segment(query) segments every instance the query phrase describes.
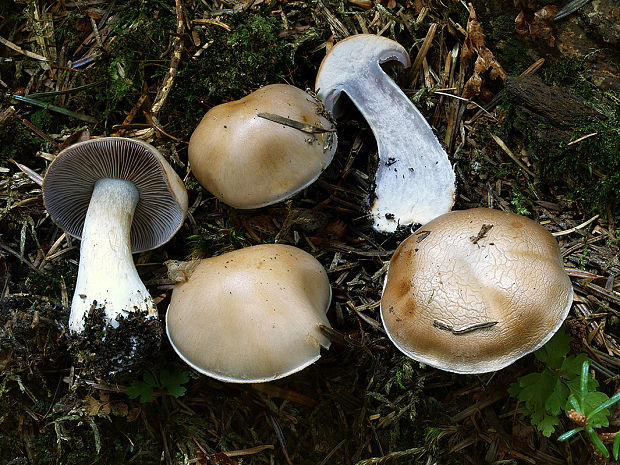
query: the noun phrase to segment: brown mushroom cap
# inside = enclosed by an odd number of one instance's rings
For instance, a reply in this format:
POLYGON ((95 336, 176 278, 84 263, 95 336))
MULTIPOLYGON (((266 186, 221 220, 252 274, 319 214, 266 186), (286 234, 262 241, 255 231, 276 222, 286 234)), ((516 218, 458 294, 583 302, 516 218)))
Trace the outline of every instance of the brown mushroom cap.
POLYGON ((572 284, 565 271, 557 242, 545 228, 524 216, 483 208, 446 213, 421 227, 399 246, 392 257, 381 303, 381 315, 388 335, 398 348, 411 358, 444 370, 459 373, 481 373, 500 369, 540 347, 551 338, 568 314, 573 300, 572 284))
POLYGON ((43 183, 43 196, 45 205, 53 220, 70 235, 81 239, 84 222, 95 184, 99 179, 106 178, 120 179, 132 182, 138 191, 139 200, 134 213, 131 229, 131 245, 133 253, 153 249, 168 241, 182 225, 187 211, 188 198, 183 182, 156 148, 145 142, 129 138, 115 137, 104 137, 74 144, 60 152, 49 167, 43 183))
POLYGON ((329 340, 319 331, 319 324, 330 326, 325 314, 331 300, 331 290, 325 269, 314 257, 300 249, 288 245, 264 244, 242 249, 199 261, 187 281, 175 286, 167 314, 167 333, 172 345, 182 359, 195 369, 214 378, 230 382, 260 382, 278 379, 299 370, 319 359, 321 347, 329 347, 329 340))
POLYGON ((336 127, 327 117, 319 100, 301 89, 289 85, 275 84, 263 87, 239 100, 219 105, 209 110, 191 136, 188 151, 189 159, 194 175, 203 186, 222 201, 236 208, 257 208, 284 200, 313 183, 332 160, 337 145, 335 132, 310 133, 258 116, 259 113, 276 115, 308 125, 333 131, 336 127))

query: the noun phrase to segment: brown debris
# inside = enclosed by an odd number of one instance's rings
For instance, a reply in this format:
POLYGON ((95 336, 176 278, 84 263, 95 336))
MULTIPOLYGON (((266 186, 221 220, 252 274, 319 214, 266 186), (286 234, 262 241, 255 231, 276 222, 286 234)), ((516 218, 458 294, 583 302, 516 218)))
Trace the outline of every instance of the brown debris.
POLYGON ((547 5, 535 11, 535 2, 528 0, 515 0, 515 7, 519 12, 515 20, 515 30, 522 36, 528 38, 543 39, 549 47, 555 47, 555 38, 553 34, 553 20, 558 11, 557 5, 547 5))
MULTIPOLYGON (((132 59, 112 64, 118 88, 136 65, 145 73, 131 97, 123 96, 104 121, 87 125, 69 120, 58 134, 38 122, 34 114, 48 111, 0 99, 0 124, 13 125, 42 140, 11 156, 20 164, 0 163, 0 414, 4 436, 0 441, 0 463, 34 463, 42 457, 64 463, 72 453, 94 453, 93 425, 98 428, 102 446, 99 458, 106 463, 277 464, 386 463, 407 460, 423 463, 506 462, 558 464, 592 462, 592 453, 581 440, 560 443, 539 434, 506 391, 509 384, 532 370, 533 358, 524 359, 497 373, 476 377, 456 376, 418 365, 396 351, 382 329, 379 311, 383 281, 393 252, 410 231, 391 236, 378 235, 369 228, 366 208, 377 151, 371 131, 353 107, 338 128, 340 152, 318 181, 285 204, 259 210, 237 211, 218 202, 187 175, 191 212, 185 225, 167 246, 135 257, 138 270, 157 301, 160 319, 111 334, 125 359, 132 348, 126 337, 130 330, 155 337, 141 346, 148 362, 133 370, 190 372, 186 394, 177 399, 161 386, 147 404, 127 397, 127 388, 144 373, 133 372, 120 384, 100 379, 119 366, 118 352, 104 346, 96 316, 90 342, 68 339, 65 330, 78 261, 79 241, 64 234, 46 216, 38 183, 58 149, 85 138, 111 134, 150 138, 183 172, 191 121, 171 122, 167 112, 180 102, 175 94, 195 63, 216 51, 203 28, 227 35, 236 33, 244 18, 254 15, 283 22, 278 39, 296 47, 290 69, 282 69, 284 81, 306 86, 325 51, 334 43, 354 33, 380 34, 400 42, 410 51, 417 79, 408 70, 388 69, 426 116, 453 157, 459 182, 456 209, 485 206, 514 211, 515 192, 522 193, 521 207, 558 237, 566 266, 582 272, 572 276, 576 301, 566 325, 572 334, 571 349, 589 354, 601 389, 612 393, 619 369, 620 260, 614 217, 594 217, 576 201, 557 195, 536 178, 535 159, 528 151, 525 136, 551 122, 549 136, 581 144, 567 129, 573 116, 599 118, 564 88, 550 87, 535 79, 505 78, 497 33, 469 5, 469 23, 460 25, 461 2, 332 0, 314 2, 282 1, 268 8, 268 2, 186 2, 170 0, 146 19, 165 39, 143 55, 118 48, 117 11, 133 3, 85 1, 38 3, 39 25, 34 15, 3 34, 0 88, 20 96, 57 91, 50 103, 81 112, 85 93, 101 93, 112 87, 106 76, 89 77, 89 67, 131 53, 132 59), (180 361, 163 337, 160 352, 157 343, 174 279, 167 279, 164 262, 217 255, 247 245, 277 241, 310 251, 326 268, 334 293, 329 311, 333 344, 318 363, 278 383, 240 387, 201 377, 180 361), (512 138, 502 132, 503 146, 494 137, 507 114, 501 107, 487 106, 474 121, 474 102, 486 101, 504 82, 513 100, 517 124, 525 132, 512 138), (484 31, 495 34, 487 45, 484 31), (58 40, 61 28, 68 41, 58 40)), ((548 70, 557 60, 532 48, 546 45, 545 26, 556 39, 556 53, 587 59, 610 70, 612 60, 597 45, 596 36, 578 28, 589 10, 551 30, 550 12, 524 0, 518 7, 526 34, 529 59, 548 70), (562 48, 562 33, 573 37, 562 48)), ((207 108, 217 103, 206 93, 187 97, 207 108)), ((509 2, 503 23, 512 21, 516 13, 509 2)), ((480 329, 474 326, 447 330, 460 332, 480 329)), ((480 241, 487 232, 482 229, 472 242, 480 241)), ((196 86, 201 76, 190 76, 196 86)))
POLYGON ((483 86, 484 82, 483 75, 488 72, 488 79, 503 81, 506 76, 506 73, 501 65, 495 58, 492 52, 486 47, 486 38, 482 26, 479 22, 475 11, 471 2, 468 6, 470 15, 467 26, 467 34, 463 43, 461 54, 461 65, 464 69, 475 57, 473 73, 466 83, 460 97, 467 99, 480 95, 483 90, 483 86))

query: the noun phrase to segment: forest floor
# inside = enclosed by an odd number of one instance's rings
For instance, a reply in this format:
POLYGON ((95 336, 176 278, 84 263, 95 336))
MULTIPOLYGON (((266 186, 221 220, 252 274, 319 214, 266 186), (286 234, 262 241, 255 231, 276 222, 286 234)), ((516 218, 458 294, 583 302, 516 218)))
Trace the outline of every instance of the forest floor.
POLYGON ((597 406, 620 387, 620 131, 620 12, 614 0, 577 1, 535 0, 456 2, 452 0, 315 0, 311 1, 103 0, 1 0, 0 17, 0 464, 227 464, 578 464, 614 462, 602 456, 602 449, 612 452, 613 434, 620 429, 618 403, 605 411, 609 423, 559 442, 558 437, 576 427, 595 426, 570 413, 565 403, 578 386, 582 360, 589 359, 597 406), (407 358, 393 346, 380 325, 379 307, 383 282, 391 254, 411 229, 385 235, 372 230, 367 214, 378 150, 371 129, 353 106, 338 123, 338 149, 333 161, 317 181, 289 201, 256 210, 236 210, 215 199, 192 176, 187 157, 188 138, 204 114, 215 105, 241 98, 265 84, 284 83, 311 90, 325 51, 344 38, 357 33, 379 34, 397 41, 411 54, 412 66, 385 68, 431 123, 457 172, 456 208, 489 207, 529 216, 556 235, 575 290, 575 302, 551 353, 575 369, 565 371, 540 355, 529 355, 500 371, 479 375, 459 375, 428 367, 407 358), (295 245, 314 255, 326 268, 334 292, 328 316, 333 328, 331 348, 314 364, 299 373, 265 384, 225 384, 195 372, 180 360, 165 338, 143 365, 112 381, 91 368, 112 356, 95 345, 78 346, 68 332, 68 309, 77 274, 80 244, 53 223, 42 202, 41 180, 57 153, 74 142, 110 135, 138 138, 156 146, 186 183, 191 212, 174 239, 160 248, 134 256, 140 276, 155 299, 162 322, 175 283, 168 278, 164 262, 208 257, 255 244, 276 242, 295 245), (533 394, 522 376, 542 374, 533 394))

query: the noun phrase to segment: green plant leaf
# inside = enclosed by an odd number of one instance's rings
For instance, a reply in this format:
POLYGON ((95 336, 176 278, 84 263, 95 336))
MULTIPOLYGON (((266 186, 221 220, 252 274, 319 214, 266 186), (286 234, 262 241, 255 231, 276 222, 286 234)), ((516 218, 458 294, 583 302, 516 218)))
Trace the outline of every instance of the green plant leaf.
POLYGON ((545 403, 545 409, 550 413, 554 415, 559 415, 564 408, 567 399, 570 393, 568 388, 562 381, 558 379, 554 389, 546 400, 545 403))
POLYGON ((564 441, 570 438, 571 437, 584 429, 583 427, 577 427, 559 436, 558 439, 560 441, 564 441))
POLYGON ((537 426, 538 430, 542 432, 545 437, 550 437, 555 430, 555 426, 559 424, 559 418, 554 415, 544 415, 542 419, 538 422, 537 426))
POLYGON ((597 414, 604 409, 606 409, 611 406, 620 401, 620 391, 613 396, 601 404, 591 412, 590 413, 591 417, 597 414))
POLYGON ((573 409, 578 412, 581 413, 581 405, 578 400, 576 396, 571 394, 567 401, 567 403, 565 409, 567 411, 573 409))
POLYGON ((555 425, 559 424, 558 415, 565 403, 569 393, 567 387, 560 381, 557 373, 546 370, 539 373, 531 373, 519 378, 518 382, 511 385, 508 392, 524 403, 522 410, 524 414, 529 415, 531 424, 537 427, 545 436, 549 437, 555 431, 555 425))
POLYGON ((605 393, 597 391, 593 392, 588 392, 584 400, 583 399, 584 413, 586 416, 588 424, 593 427, 607 427, 609 424, 608 416, 610 411, 606 408, 598 408, 610 399, 605 393))
POLYGON ((143 403, 150 402, 148 401, 152 400, 154 390, 153 386, 144 382, 139 380, 135 380, 127 389, 127 393, 130 398, 133 399, 140 397, 140 402, 143 403))
POLYGON ((588 391, 589 367, 589 360, 585 360, 582 365, 580 381, 580 388, 581 398, 582 402, 587 395, 588 391))
POLYGON ((618 460, 620 451, 620 433, 616 433, 612 447, 612 452, 615 459, 616 460, 618 460))
POLYGON ((559 369, 564 361, 564 358, 568 353, 570 349, 569 343, 570 341, 570 337, 563 329, 559 329, 554 335, 546 344, 534 353, 537 359, 544 363, 552 369, 559 369))
MULTIPOLYGON (((574 357, 570 356, 565 358, 560 369, 560 376, 564 382, 569 388, 571 392, 576 393, 580 392, 581 377, 580 377, 583 365, 583 364, 587 359, 587 355, 582 353, 574 357)), ((595 391, 599 385, 598 381, 588 374, 588 391, 595 391)))
POLYGON ((609 452, 608 450, 599 437, 592 427, 587 427, 586 430, 592 442, 602 455, 604 457, 609 457, 609 452))
POLYGON ((160 385, 157 379, 153 373, 149 372, 145 372, 143 375, 143 379, 146 384, 154 388, 159 386, 160 385))
POLYGON ((160 373, 159 376, 161 387, 167 390, 172 396, 177 397, 183 396, 186 392, 186 388, 182 384, 189 382, 189 374, 187 371, 171 372, 167 369, 163 369, 160 373))

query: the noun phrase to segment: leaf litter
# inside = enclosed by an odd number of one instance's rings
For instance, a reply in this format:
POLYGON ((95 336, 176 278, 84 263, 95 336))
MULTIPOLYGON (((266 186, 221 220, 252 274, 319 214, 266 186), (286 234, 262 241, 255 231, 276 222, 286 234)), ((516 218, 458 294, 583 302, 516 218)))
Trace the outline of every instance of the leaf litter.
MULTIPOLYGON (((505 45, 526 34, 532 63, 545 55, 547 68, 554 59, 541 49, 562 40, 562 31, 549 22, 551 12, 526 3, 490 13, 484 3, 388 2, 221 2, 154 2, 147 8, 140 2, 24 2, 16 12, 1 10, 0 115, 0 270, 2 297, 0 308, 0 460, 7 463, 286 463, 471 463, 513 461, 525 463, 580 463, 592 453, 577 440, 561 445, 537 431, 524 414, 537 402, 551 413, 539 420, 544 432, 570 429, 571 420, 558 414, 561 381, 552 372, 551 393, 544 400, 536 388, 520 402, 508 396, 509 385, 522 376, 538 375, 533 356, 493 375, 458 376, 419 366, 396 351, 381 330, 378 309, 386 263, 406 232, 384 237, 371 230, 364 212, 377 155, 370 130, 353 109, 339 127, 340 151, 319 181, 286 204, 249 212, 233 211, 200 189, 186 168, 186 143, 194 126, 210 106, 239 97, 264 84, 286 82, 311 88, 317 67, 330 44, 354 33, 379 33, 403 43, 418 64, 413 76, 406 70, 389 70, 433 124, 456 166, 459 189, 456 208, 488 206, 508 211, 523 210, 558 235, 566 266, 592 272, 591 276, 573 278, 577 301, 566 324, 575 358, 591 357, 598 386, 612 394, 618 383, 619 245, 614 202, 594 204, 603 215, 579 228, 594 212, 540 176, 541 166, 522 132, 505 130, 510 108, 501 103, 471 122, 467 119, 501 92, 510 62, 505 45), (137 257, 137 267, 164 315, 173 282, 167 278, 164 261, 207 257, 247 245, 277 241, 303 247, 325 265, 334 291, 329 316, 334 329, 332 348, 316 364, 289 378, 259 386, 227 385, 196 374, 176 358, 166 339, 152 339, 161 349, 145 349, 146 362, 118 380, 105 376, 119 360, 113 346, 123 347, 122 333, 106 350, 89 340, 79 349, 66 334, 68 304, 75 280, 79 245, 50 222, 40 201, 38 180, 58 149, 85 137, 111 134, 141 138, 155 144, 186 178, 192 209, 186 225, 167 246, 137 257), (508 41, 498 40, 494 21, 500 17, 512 24, 508 41), (513 157, 492 141, 497 133, 513 157), (218 78, 209 76, 218 62, 218 78), (255 68, 239 69, 240 61, 255 68)), ((595 165, 590 175, 605 182, 615 174, 595 165)), ((574 145, 584 147, 610 132, 589 130, 581 135, 599 133, 574 145)), ((160 328, 145 328, 143 334, 159 334, 160 328)), ((88 335, 101 342, 100 330, 88 335)), ((612 417, 610 431, 620 427, 612 417)))

